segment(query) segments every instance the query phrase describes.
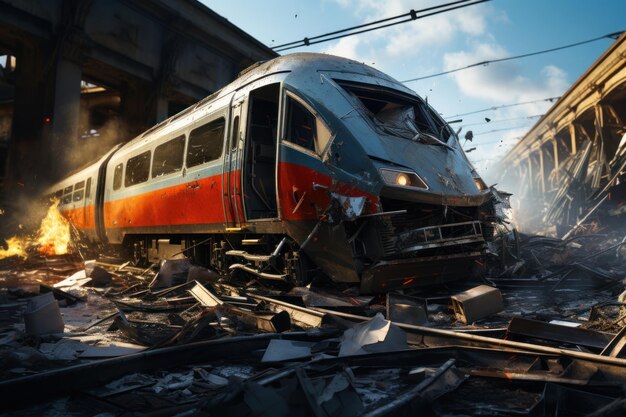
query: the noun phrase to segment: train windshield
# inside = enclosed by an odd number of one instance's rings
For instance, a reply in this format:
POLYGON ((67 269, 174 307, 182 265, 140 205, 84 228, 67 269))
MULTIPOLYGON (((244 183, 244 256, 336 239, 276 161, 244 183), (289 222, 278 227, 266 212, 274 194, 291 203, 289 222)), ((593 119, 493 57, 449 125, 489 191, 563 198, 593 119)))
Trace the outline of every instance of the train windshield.
POLYGON ((448 142, 452 135, 451 129, 428 105, 419 99, 397 91, 379 86, 373 85, 341 81, 337 81, 349 94, 356 98, 357 103, 365 112, 376 126, 386 134, 398 137, 434 144, 448 142))

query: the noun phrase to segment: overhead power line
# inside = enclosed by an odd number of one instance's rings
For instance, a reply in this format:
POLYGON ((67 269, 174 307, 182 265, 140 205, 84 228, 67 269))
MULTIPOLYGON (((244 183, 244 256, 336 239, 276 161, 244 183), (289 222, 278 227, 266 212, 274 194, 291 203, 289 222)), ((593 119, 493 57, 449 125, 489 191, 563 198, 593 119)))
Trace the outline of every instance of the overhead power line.
POLYGON ((482 109, 454 115, 444 117, 447 119, 463 116, 475 114, 488 111, 492 111, 500 109, 536 103, 541 102, 553 102, 561 97, 557 96, 551 97, 547 98, 509 104, 500 105, 482 109))
POLYGON ((543 116, 543 114, 537 114, 539 115, 535 115, 519 117, 491 120, 487 121, 468 124, 463 124, 464 129, 466 127, 482 125, 499 123, 520 120, 527 120, 532 119, 539 118, 543 116))
MULTIPOLYGON (((487 134, 499 132, 514 130, 519 129, 528 128, 528 125, 523 125, 521 126, 516 126, 504 128, 489 130, 491 131, 486 131, 482 132, 474 133, 474 137, 487 134)), ((488 142, 486 142, 482 144, 486 144, 488 142)))
POLYGON ((497 63, 512 60, 538 55, 557 51, 582 45, 594 42, 602 39, 609 38, 615 39, 621 35, 624 31, 620 31, 579 42, 534 52, 513 56, 490 60, 483 61, 475 63, 462 67, 425 76, 410 79, 402 81, 404 83, 412 82, 444 75, 480 66, 486 66, 493 63, 497 63))
POLYGON ((409 12, 395 16, 351 27, 338 30, 320 35, 309 37, 279 45, 273 47, 274 51, 279 52, 329 41, 368 32, 409 22, 435 15, 486 2, 492 0, 458 0, 451 2, 418 10, 411 9, 409 12))
POLYGON ((495 143, 502 142, 502 146, 506 145, 507 146, 515 145, 523 136, 520 136, 508 139, 499 138, 497 139, 484 142, 480 141, 472 145, 475 146, 490 145, 495 143))

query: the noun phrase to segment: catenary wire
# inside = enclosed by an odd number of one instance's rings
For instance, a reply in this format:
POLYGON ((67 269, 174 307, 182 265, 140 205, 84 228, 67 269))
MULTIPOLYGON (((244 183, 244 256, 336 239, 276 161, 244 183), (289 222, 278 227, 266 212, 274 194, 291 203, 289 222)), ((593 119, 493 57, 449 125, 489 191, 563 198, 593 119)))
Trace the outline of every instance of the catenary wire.
POLYGON ((537 115, 525 116, 521 117, 517 117, 502 119, 498 119, 487 121, 467 124, 463 124, 464 129, 466 127, 482 125, 499 123, 519 120, 523 120, 539 118, 543 116, 543 114, 539 114, 537 115))
POLYGON ((412 10, 408 13, 381 20, 386 21, 398 19, 409 15, 408 19, 398 21, 347 33, 343 33, 361 27, 370 26, 376 23, 376 22, 339 30, 325 35, 319 35, 312 38, 305 37, 304 39, 281 45, 273 48, 275 52, 280 52, 305 46, 307 46, 351 36, 410 22, 427 17, 463 8, 478 4, 487 2, 492 0, 480 0, 469 2, 472 0, 461 0, 417 11, 412 10), (438 10, 418 16, 417 13, 422 13, 425 11, 444 8, 443 10, 438 10), (333 33, 341 33, 335 36, 327 36, 333 33))
POLYGON ((474 133, 474 137, 487 134, 499 132, 512 130, 525 128, 529 127, 527 125, 523 125, 521 126, 516 126, 504 128, 489 130, 491 131, 486 131, 482 132, 474 133))
POLYGON ((513 107, 527 104, 531 104, 545 101, 552 102, 559 99, 561 96, 557 96, 529 101, 501 105, 477 110, 464 113, 447 116, 444 118, 448 119, 463 116, 475 114, 483 112, 497 110, 503 108, 513 107))
POLYGON ((428 75, 410 79, 402 81, 402 83, 407 83, 440 76, 476 67, 481 66, 486 66, 493 63, 497 63, 512 60, 538 55, 557 51, 582 45, 594 42, 602 39, 609 38, 615 39, 615 37, 621 35, 623 31, 616 32, 591 39, 557 47, 547 49, 528 53, 519 55, 483 61, 450 70, 428 75))
POLYGON ((306 45, 306 40, 310 41, 351 31, 398 19, 404 17, 411 16, 414 14, 432 10, 461 3, 469 2, 471 0, 458 0, 450 3, 434 6, 429 8, 421 9, 416 11, 412 9, 412 10, 406 13, 386 18, 371 22, 342 29, 308 38, 308 37, 298 40, 271 47, 274 49, 282 48, 305 42, 304 45, 306 45))

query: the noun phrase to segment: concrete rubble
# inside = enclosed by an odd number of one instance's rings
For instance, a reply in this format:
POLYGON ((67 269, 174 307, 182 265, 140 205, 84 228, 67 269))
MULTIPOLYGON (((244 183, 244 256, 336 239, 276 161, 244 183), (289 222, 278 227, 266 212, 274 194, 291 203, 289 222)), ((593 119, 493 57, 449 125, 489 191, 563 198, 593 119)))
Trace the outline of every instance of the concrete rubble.
POLYGON ((183 415, 286 416, 301 413, 317 416, 372 416, 420 414, 438 416, 484 415, 553 416, 622 416, 626 403, 626 305, 623 298, 625 272, 623 231, 615 230, 608 234, 576 235, 566 240, 508 232, 495 239, 485 260, 486 279, 464 279, 450 284, 370 295, 333 285, 285 288, 257 284, 241 285, 184 259, 172 259, 146 269, 137 268, 112 257, 83 262, 68 255, 21 261, 10 259, 2 260, 0 303, 0 392, 2 415, 183 415))

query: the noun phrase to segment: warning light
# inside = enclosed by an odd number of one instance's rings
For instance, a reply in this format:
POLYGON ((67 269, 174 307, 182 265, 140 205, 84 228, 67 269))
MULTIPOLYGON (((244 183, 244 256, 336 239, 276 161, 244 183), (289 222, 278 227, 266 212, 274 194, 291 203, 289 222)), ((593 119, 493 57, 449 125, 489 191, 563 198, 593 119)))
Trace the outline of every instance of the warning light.
POLYGON ((51 122, 51 118, 49 117, 45 117, 44 121, 45 123, 49 123, 51 122))

